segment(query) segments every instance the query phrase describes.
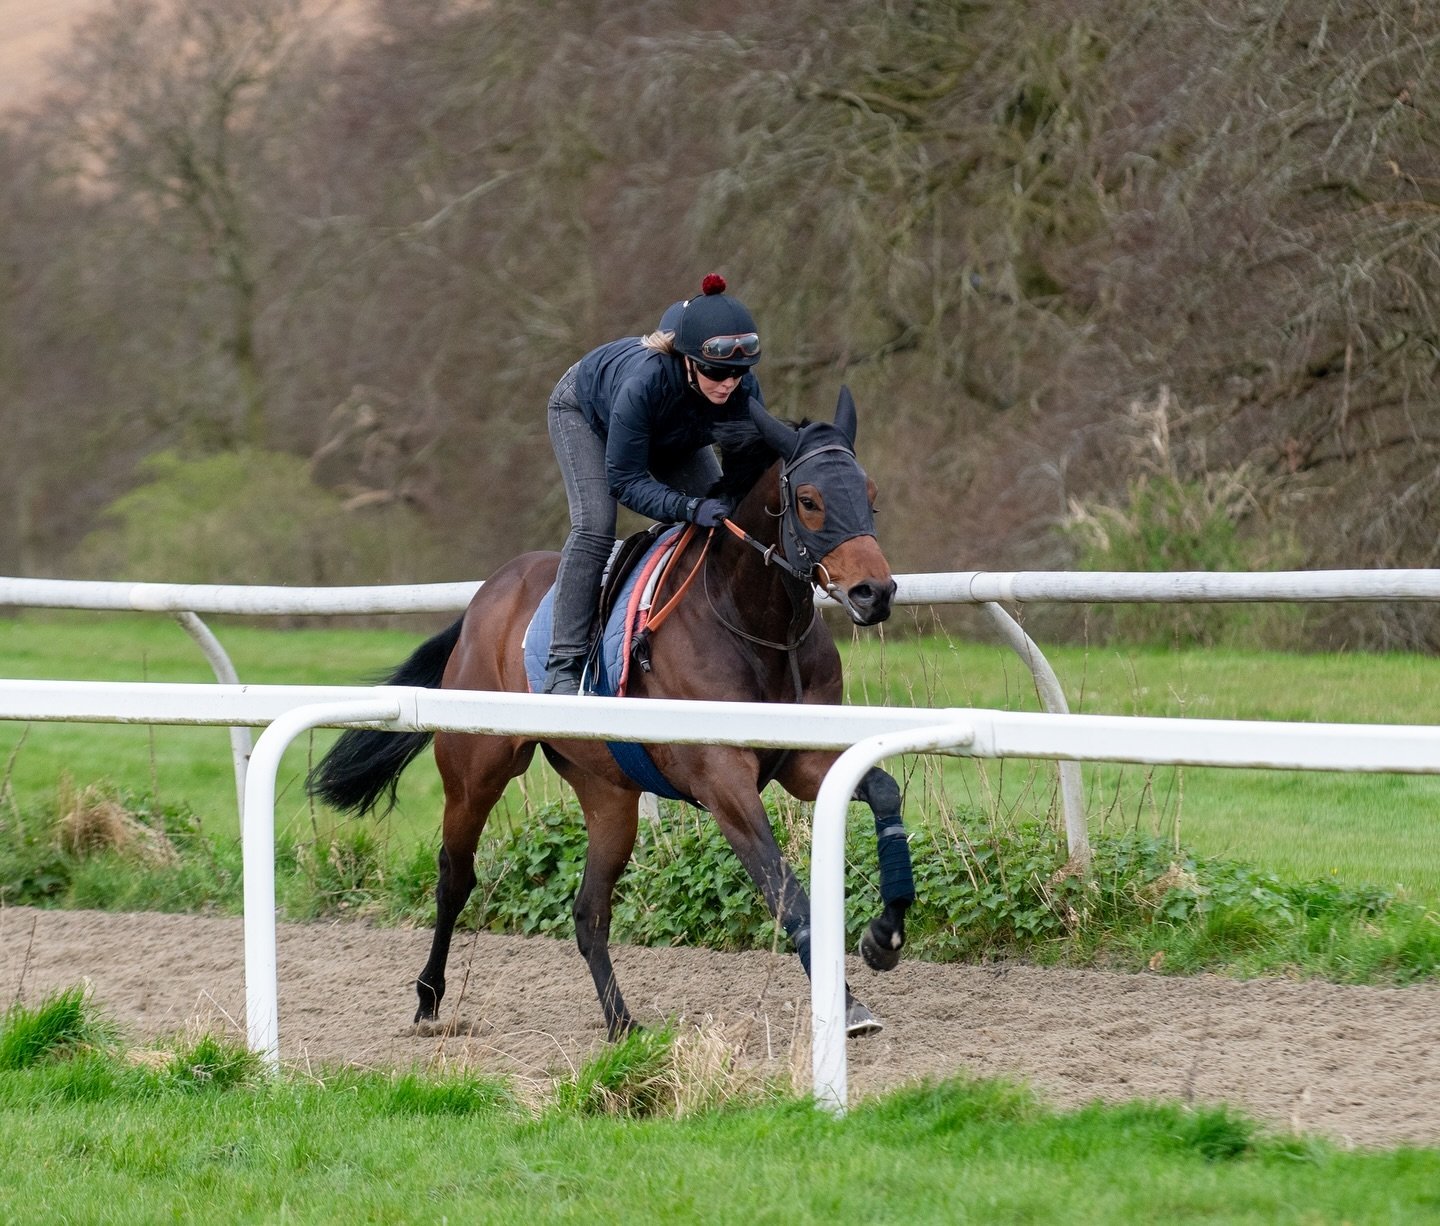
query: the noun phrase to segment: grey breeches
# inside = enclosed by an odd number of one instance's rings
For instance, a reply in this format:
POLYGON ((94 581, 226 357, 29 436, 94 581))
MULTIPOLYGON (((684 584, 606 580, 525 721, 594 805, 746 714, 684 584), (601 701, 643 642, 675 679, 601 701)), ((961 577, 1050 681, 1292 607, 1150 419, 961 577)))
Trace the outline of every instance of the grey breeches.
MULTIPOLYGON (((572 366, 558 381, 547 406, 547 427, 563 479, 570 512, 571 527, 562 550, 553 617, 550 659, 577 655, 586 651, 602 573, 616 538, 617 503, 609 490, 605 460, 605 442, 589 425, 575 394, 576 366, 572 366)), ((708 446, 696 452, 686 462, 655 476, 671 487, 688 494, 705 494, 721 473, 713 450, 708 446)))

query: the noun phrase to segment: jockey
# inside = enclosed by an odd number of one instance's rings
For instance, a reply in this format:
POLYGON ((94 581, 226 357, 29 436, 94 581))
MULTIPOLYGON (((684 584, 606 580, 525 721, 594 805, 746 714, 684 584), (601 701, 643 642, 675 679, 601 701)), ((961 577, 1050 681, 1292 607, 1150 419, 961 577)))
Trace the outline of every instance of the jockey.
POLYGON ((715 528, 732 508, 706 495, 721 473, 712 446, 717 421, 746 418, 751 399, 764 407, 758 382, 750 370, 760 359, 760 338, 750 311, 726 292, 726 280, 713 272, 703 279, 701 295, 668 307, 654 333, 612 341, 591 351, 562 375, 547 404, 548 430, 565 485, 572 525, 562 550, 553 606, 553 628, 543 693, 577 695, 590 641, 602 573, 615 541, 617 503, 659 522, 691 522, 703 528, 715 528))

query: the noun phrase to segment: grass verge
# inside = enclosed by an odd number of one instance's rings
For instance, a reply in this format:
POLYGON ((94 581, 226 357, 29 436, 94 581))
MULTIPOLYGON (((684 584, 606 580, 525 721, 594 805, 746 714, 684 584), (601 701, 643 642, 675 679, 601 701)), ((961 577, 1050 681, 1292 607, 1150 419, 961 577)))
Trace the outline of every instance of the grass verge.
MULTIPOLYGON (((979 813, 912 834, 918 900, 907 923, 910 956, 940 961, 1018 958, 1046 964, 1091 965, 1179 973, 1288 974, 1352 983, 1399 984, 1440 979, 1440 915, 1383 888, 1350 886, 1332 878, 1293 882, 1227 858, 1200 856, 1167 840, 1133 830, 1095 840, 1093 872, 1083 878, 1068 870, 1064 839, 1045 823, 991 824, 979 813)), ((42 808, 14 815, 0 827, 0 904, 127 910, 240 912, 243 898, 238 848, 206 834, 186 811, 92 790, 58 818, 42 808)), ((708 815, 666 802, 659 826, 645 828, 615 897, 614 940, 639 945, 693 945, 730 950, 783 946, 752 882, 708 815)), ((434 924, 435 848, 384 839, 371 824, 356 822, 305 840, 282 834, 276 851, 277 897, 284 919, 363 917, 390 924, 434 924)), ((556 803, 537 808, 527 824, 488 831, 477 856, 478 884, 460 926, 570 939, 571 907, 584 867, 587 835, 576 807, 556 803)), ((878 902, 874 837, 856 819, 847 839, 848 946, 852 948, 878 902)), ((771 817, 782 848, 804 880, 809 874, 809 819, 804 807, 781 803, 771 817)))
MULTIPOLYGON (((229 1221, 743 1221, 832 1222, 856 1214, 878 1221, 954 1222, 1067 1220, 1082 1223, 1201 1220, 1244 1222, 1418 1221, 1440 1212, 1440 1150, 1346 1151, 1310 1136, 1274 1134, 1233 1109, 1145 1103, 1057 1112, 1012 1082, 959 1080, 921 1085, 861 1103, 837 1120, 777 1086, 717 1081, 685 1061, 681 1037, 670 1031, 627 1040, 542 1094, 519 1094, 503 1080, 451 1073, 430 1075, 333 1069, 262 1076, 249 1054, 206 1035, 167 1050, 63 1043, 39 1049, 0 1079, 0 1212, 6 1220, 138 1222, 199 1219, 229 1221)), ((46 1013, 80 1014, 89 1032, 107 1027, 82 998, 12 1009, 0 1025, 0 1048, 12 1029, 47 1030, 46 1013)))
MULTIPOLYGON (((1293 881, 1333 877, 1357 888, 1373 882, 1440 910, 1440 859, 1433 854, 1433 814, 1440 805, 1440 777, 1125 766, 1098 764, 1082 770, 1092 834, 1138 831, 1183 843, 1200 855, 1239 859, 1293 881)), ((1411 655, 1305 655, 1225 649, 1093 648, 1044 645, 1074 712, 1237 719, 1440 724, 1440 658, 1411 655)), ((79 790, 97 783, 188 809, 217 841, 239 839, 230 748, 225 729, 0 723, 0 821, 11 807, 51 802, 70 777, 79 790)), ((212 677, 194 644, 167 618, 36 611, 6 620, 0 639, 0 674, 7 677, 208 682, 212 677)), ((881 627, 843 642, 849 703, 1037 710, 1034 686, 1026 667, 1006 648, 934 634, 885 634, 881 627)), ((350 684, 365 682, 392 669, 429 632, 316 628, 284 631, 215 620, 242 680, 251 683, 350 684)), ((981 811, 993 824, 1030 816, 1048 820, 1056 808, 1054 765, 1020 760, 994 762, 906 758, 893 767, 907 778, 907 817, 913 829, 940 824, 949 813, 981 811)), ((307 802, 301 780, 335 734, 319 730, 287 751, 279 777, 276 828, 299 843, 329 832, 337 819, 307 802)), ((375 835, 407 846, 433 837, 442 805, 439 775, 427 759, 404 773, 398 809, 375 835)), ((537 763, 509 789, 493 820, 499 825, 527 822, 537 807, 570 795, 549 769, 537 763)))

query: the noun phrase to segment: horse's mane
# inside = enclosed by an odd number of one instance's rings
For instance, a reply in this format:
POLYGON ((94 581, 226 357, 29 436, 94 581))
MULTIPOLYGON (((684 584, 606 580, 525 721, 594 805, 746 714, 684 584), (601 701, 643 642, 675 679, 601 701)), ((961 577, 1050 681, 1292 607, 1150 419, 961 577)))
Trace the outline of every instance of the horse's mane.
MULTIPOLYGON (((747 419, 716 423, 715 438, 721 452, 722 474, 709 491, 709 495, 735 505, 751 490, 761 477, 780 457, 761 436, 752 422, 747 419)), ((798 427, 808 424, 808 419, 786 423, 798 427)))

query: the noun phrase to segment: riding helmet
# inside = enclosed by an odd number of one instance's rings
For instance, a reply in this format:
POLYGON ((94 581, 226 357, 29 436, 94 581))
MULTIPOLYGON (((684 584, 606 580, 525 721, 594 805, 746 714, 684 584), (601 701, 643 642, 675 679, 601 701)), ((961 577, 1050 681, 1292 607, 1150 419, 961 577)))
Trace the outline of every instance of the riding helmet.
MULTIPOLYGON (((702 280, 702 294, 684 303, 674 345, 679 352, 699 361, 717 365, 748 367, 755 365, 760 357, 758 330, 750 312, 739 300, 725 293, 728 284, 719 274, 711 273, 702 280), (705 352, 705 345, 716 342, 737 342, 724 356, 705 352)), ((672 308, 666 312, 662 323, 672 318, 672 308)))

